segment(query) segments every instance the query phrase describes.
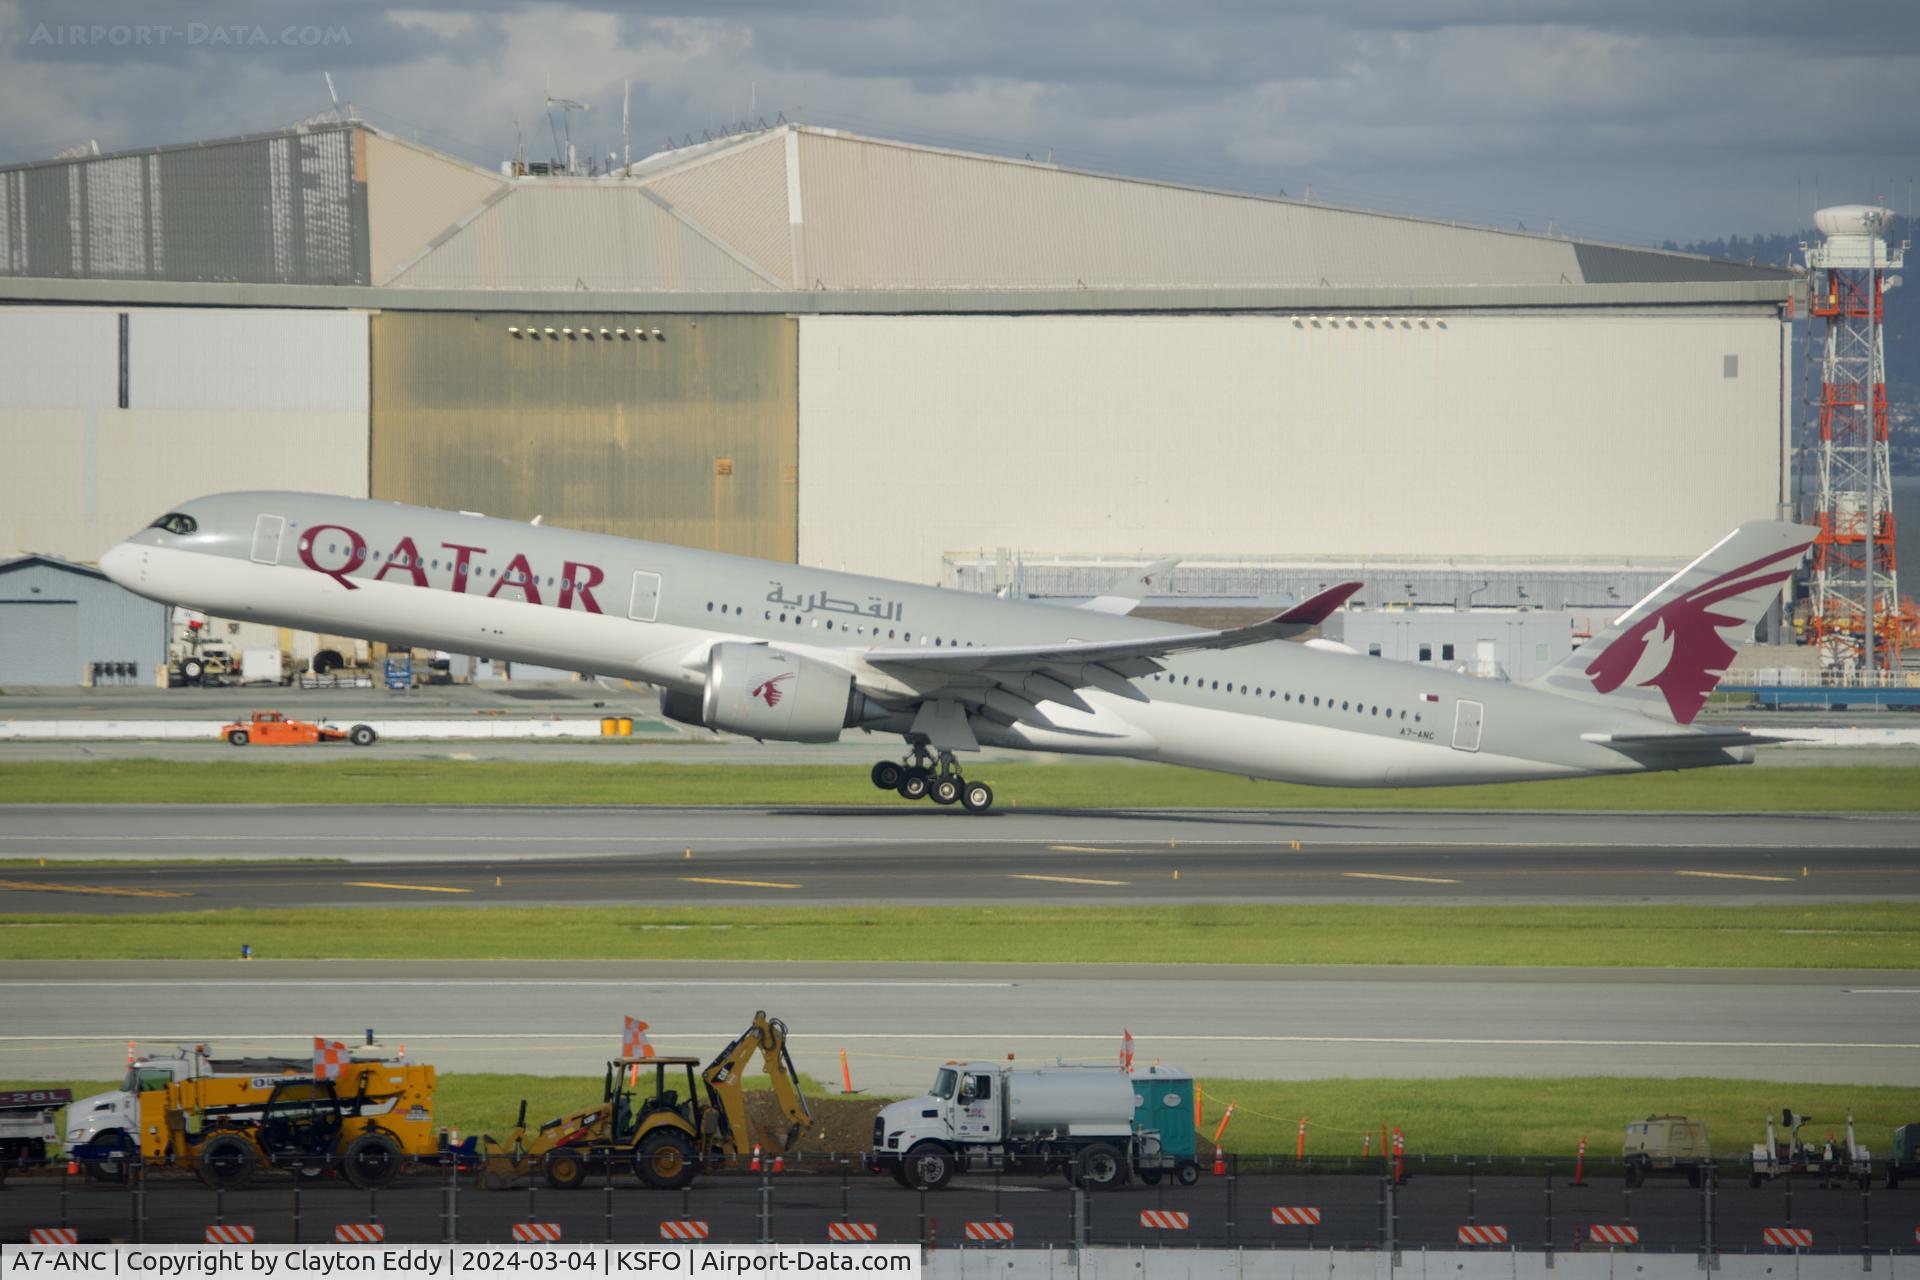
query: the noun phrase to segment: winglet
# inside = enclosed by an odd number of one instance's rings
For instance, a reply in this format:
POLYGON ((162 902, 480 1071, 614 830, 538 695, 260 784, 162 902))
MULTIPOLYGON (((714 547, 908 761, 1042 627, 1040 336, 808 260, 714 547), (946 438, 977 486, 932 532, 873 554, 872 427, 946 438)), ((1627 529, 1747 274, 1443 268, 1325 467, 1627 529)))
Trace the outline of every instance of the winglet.
POLYGON ((1364 585, 1360 582, 1347 582, 1324 590, 1295 605, 1272 619, 1273 623, 1308 626, 1321 624, 1364 585))

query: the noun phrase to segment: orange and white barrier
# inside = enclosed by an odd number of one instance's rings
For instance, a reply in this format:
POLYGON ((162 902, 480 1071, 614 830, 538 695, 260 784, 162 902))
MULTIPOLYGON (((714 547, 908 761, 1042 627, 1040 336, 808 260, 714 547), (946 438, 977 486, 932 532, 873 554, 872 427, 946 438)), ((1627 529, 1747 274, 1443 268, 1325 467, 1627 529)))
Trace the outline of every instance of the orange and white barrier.
POLYGON ((1139 1215, 1139 1224, 1143 1228, 1184 1231, 1190 1228, 1190 1215, 1185 1212, 1158 1210, 1142 1210, 1139 1215))
POLYGON ((1613 1245, 1636 1245, 1640 1243, 1640 1233, 1638 1228, 1630 1225, 1606 1225, 1596 1224, 1590 1226, 1587 1233, 1588 1239, 1594 1242, 1613 1245))
POLYGON ((29 1229, 29 1243, 44 1245, 74 1245, 79 1243, 79 1235, 77 1229, 68 1227, 38 1227, 29 1229))
POLYGON ((1271 1208, 1271 1220, 1274 1225, 1313 1226, 1321 1225, 1322 1219, 1321 1210, 1317 1207, 1275 1206, 1271 1208))
POLYGON ((1457 1242, 1464 1245, 1501 1245, 1509 1242, 1509 1232, 1507 1227, 1500 1225, 1463 1225, 1458 1228, 1457 1242))
POLYGON ((247 1224, 212 1224, 205 1228, 204 1243, 235 1244, 252 1244, 256 1242, 255 1227, 247 1224))
POLYGON ((834 1222, 828 1224, 827 1237, 830 1242, 878 1242, 878 1224, 861 1222, 834 1222))
POLYGON ((335 1225, 334 1238, 335 1243, 382 1243, 385 1239, 385 1229, 382 1223, 343 1223, 335 1225))
POLYGON ((966 1222, 964 1233, 965 1238, 969 1240, 1000 1242, 1012 1242, 1014 1238, 1014 1226, 1010 1223, 996 1221, 966 1222))
POLYGON ((562 1238, 561 1224, 551 1223, 522 1222, 511 1224, 511 1239, 516 1242, 548 1243, 559 1242, 562 1238))
POLYGON ((1799 1248, 1811 1248, 1813 1244, 1813 1233, 1810 1228, 1768 1227, 1763 1229, 1763 1240, 1766 1245, 1778 1247, 1799 1248))
POLYGON ((686 1241, 703 1240, 710 1238, 710 1224, 703 1220, 684 1220, 662 1220, 659 1225, 659 1234, 661 1239, 686 1241))

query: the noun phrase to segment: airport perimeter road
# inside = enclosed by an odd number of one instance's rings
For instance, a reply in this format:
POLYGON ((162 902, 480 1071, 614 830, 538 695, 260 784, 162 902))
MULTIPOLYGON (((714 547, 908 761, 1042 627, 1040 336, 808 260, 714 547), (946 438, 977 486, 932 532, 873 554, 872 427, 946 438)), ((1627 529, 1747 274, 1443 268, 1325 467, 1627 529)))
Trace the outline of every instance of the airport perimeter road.
POLYGON ((0 857, 38 863, 0 868, 0 911, 136 913, 231 906, 623 904, 870 903, 1160 903, 1186 901, 1624 902, 1655 898, 1710 902, 1920 899, 1920 826, 1908 815, 1693 815, 1413 812, 1019 811, 982 815, 924 807, 838 810, 470 807, 18 806, 4 810, 0 857), (84 860, 209 860, 195 866, 62 866, 84 860), (251 865, 265 858, 329 860, 251 865))
POLYGON ((0 1078, 71 1080, 110 1075, 130 1039, 146 1043, 210 1042, 222 1055, 306 1052, 317 1030, 344 1036, 365 1028, 444 1070, 594 1074, 614 1047, 623 1015, 644 1014, 662 1053, 708 1054, 764 1008, 789 1022, 797 1065, 821 1079, 838 1078, 838 1050, 848 1049, 859 1086, 897 1092, 924 1086, 936 1064, 959 1054, 1030 1059, 1110 1057, 1119 1026, 1132 1029, 1140 1052, 1213 1077, 1446 1076, 1473 1074, 1716 1075, 1815 1082, 1910 1083, 1920 1076, 1920 987, 1913 975, 1874 972, 1299 968, 1256 966, 1135 966, 624 962, 98 962, 14 962, 0 981, 0 1078))

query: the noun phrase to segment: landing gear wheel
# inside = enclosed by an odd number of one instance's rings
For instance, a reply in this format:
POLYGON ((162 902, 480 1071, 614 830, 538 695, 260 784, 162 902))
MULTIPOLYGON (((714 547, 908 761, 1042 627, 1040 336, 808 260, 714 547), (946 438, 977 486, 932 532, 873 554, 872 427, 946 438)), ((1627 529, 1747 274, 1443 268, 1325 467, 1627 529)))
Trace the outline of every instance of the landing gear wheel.
POLYGON ((688 1185, 693 1179, 695 1170, 692 1146, 685 1135, 670 1129, 658 1130, 644 1137, 636 1147, 634 1162, 637 1176, 646 1187, 658 1190, 674 1190, 688 1185))
POLYGON ((194 658, 188 658, 181 663, 181 673, 185 682, 189 684, 199 684, 204 676, 206 668, 203 662, 194 658))
POLYGON ((979 782, 968 782, 962 784, 960 799, 964 808, 971 812, 983 812, 991 808, 993 801, 993 791, 987 784, 979 782))
POLYGON ((1075 1159, 1074 1172, 1076 1184, 1087 1190, 1105 1190, 1118 1188, 1127 1181, 1127 1168, 1119 1150, 1107 1144, 1097 1143, 1084 1148, 1075 1159))
POLYGON ((549 1153, 546 1159, 544 1173, 548 1185, 557 1189, 570 1190, 580 1188, 586 1181, 589 1173, 587 1161, 582 1153, 561 1147, 549 1153))
POLYGON ((237 1133, 216 1134, 204 1141, 198 1154, 198 1176, 207 1186, 217 1189, 232 1189, 244 1185, 251 1177, 258 1162, 258 1156, 252 1143, 237 1133))
POLYGON ((349 741, 355 746, 365 746, 373 744, 377 737, 376 731, 370 726, 365 724, 358 724, 351 728, 348 735, 349 741))
POLYGON ((893 761, 881 761, 874 765, 871 772, 871 780, 876 788, 883 791, 897 791, 905 773, 904 767, 893 761))
POLYGON ((962 797, 962 784, 958 777, 950 776, 940 776, 931 783, 930 797, 934 802, 943 806, 949 806, 960 801, 962 797))
POLYGON ((927 797, 930 787, 930 779, 928 773, 916 768, 905 771, 896 789, 899 795, 908 800, 918 800, 927 797))
POLYGON ((368 1131, 355 1138, 347 1147, 342 1157, 341 1172, 348 1183, 365 1191, 390 1186, 399 1177, 405 1158, 399 1143, 385 1132, 368 1131))
POLYGON ((246 746, 250 740, 250 736, 247 730, 234 729, 229 731, 226 735, 226 739, 229 744, 238 747, 246 746))
POLYGON ((905 1185, 911 1188, 942 1189, 951 1181, 957 1169, 957 1160, 951 1149, 939 1142, 921 1142, 908 1152, 902 1164, 905 1175, 905 1185))

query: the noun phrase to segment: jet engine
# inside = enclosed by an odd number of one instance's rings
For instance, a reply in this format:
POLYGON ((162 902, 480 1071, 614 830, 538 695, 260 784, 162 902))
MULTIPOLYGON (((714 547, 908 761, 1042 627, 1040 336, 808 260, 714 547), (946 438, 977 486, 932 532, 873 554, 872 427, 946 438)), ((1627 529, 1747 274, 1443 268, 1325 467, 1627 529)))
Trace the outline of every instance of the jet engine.
MULTIPOLYGON (((851 674, 836 667, 764 645, 724 642, 712 647, 698 721, 711 728, 754 738, 802 742, 830 742, 838 739, 844 727, 884 717, 887 713, 854 690, 851 674)), ((691 710, 687 695, 668 695, 676 705, 662 710, 676 719, 688 718, 674 713, 691 710)))

